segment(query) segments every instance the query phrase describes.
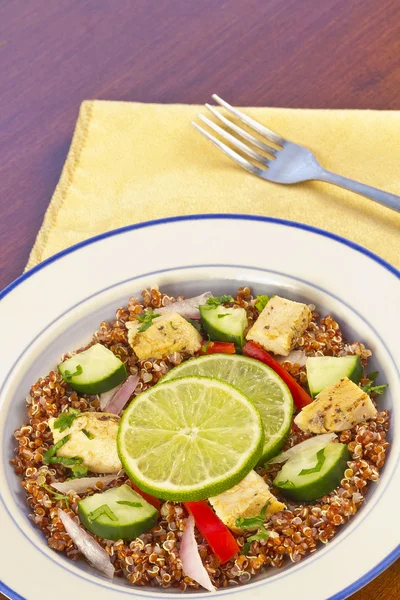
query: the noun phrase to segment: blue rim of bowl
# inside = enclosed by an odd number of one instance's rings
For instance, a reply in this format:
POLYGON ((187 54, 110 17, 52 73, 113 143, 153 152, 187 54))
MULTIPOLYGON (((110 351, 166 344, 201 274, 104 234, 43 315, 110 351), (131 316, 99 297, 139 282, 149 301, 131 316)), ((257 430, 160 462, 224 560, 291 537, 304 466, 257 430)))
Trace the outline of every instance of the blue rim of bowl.
MULTIPOLYGON (((216 220, 221 219, 242 220, 271 223, 306 231, 331 239, 348 247, 366 256, 386 269, 398 279, 400 279, 400 271, 380 257, 364 247, 341 236, 313 226, 278 218, 231 213, 210 213, 178 216, 153 220, 126 226, 106 232, 90 238, 63 250, 40 263, 13 281, 0 292, 0 300, 10 293, 13 289, 42 269, 63 257, 78 250, 83 247, 90 245, 107 238, 138 229, 182 221, 216 220)), ((339 592, 326 600, 342 600, 366 585, 392 564, 400 555, 400 545, 395 549, 373 568, 357 580, 339 592)), ((0 592, 4 593, 12 600, 24 600, 23 597, 0 581, 0 592)))

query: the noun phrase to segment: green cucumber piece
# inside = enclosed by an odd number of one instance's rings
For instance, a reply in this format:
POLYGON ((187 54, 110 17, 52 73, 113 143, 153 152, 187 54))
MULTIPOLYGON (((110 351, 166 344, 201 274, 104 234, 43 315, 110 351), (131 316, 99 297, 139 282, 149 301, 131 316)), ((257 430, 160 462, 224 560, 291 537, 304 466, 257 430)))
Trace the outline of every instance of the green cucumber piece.
POLYGON ((104 539, 114 540, 131 540, 153 528, 157 524, 158 511, 128 485, 124 483, 122 486, 113 488, 105 492, 93 494, 78 502, 78 514, 81 522, 87 530, 104 539))
POLYGON ((296 455, 289 459, 273 480, 273 484, 285 497, 299 502, 316 500, 329 493, 339 486, 347 466, 347 461, 351 460, 351 455, 346 444, 331 442, 317 453, 312 455, 308 453, 296 455))
POLYGON ((334 384, 342 378, 347 377, 357 384, 360 382, 363 372, 360 356, 324 357, 309 357, 306 361, 306 367, 308 383, 311 394, 314 397, 325 388, 334 384))
POLYGON ((87 394, 100 394, 108 391, 122 383, 127 378, 127 372, 124 363, 102 344, 95 344, 87 350, 73 356, 58 365, 58 369, 64 380, 76 391, 87 394))
POLYGON ((202 325, 212 341, 233 342, 237 349, 241 349, 244 343, 244 331, 247 326, 247 318, 245 308, 227 308, 222 305, 217 306, 201 305, 199 308, 201 316, 202 325))

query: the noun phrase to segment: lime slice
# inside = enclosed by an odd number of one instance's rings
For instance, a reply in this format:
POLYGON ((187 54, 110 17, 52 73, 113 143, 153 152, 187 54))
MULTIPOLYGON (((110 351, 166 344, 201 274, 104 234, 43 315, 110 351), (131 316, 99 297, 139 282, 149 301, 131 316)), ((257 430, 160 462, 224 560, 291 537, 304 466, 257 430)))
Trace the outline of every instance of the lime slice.
POLYGON ((118 436, 118 450, 121 462, 128 475, 143 490, 160 498, 174 500, 197 500, 214 496, 232 487, 246 476, 257 463, 261 455, 264 439, 261 418, 253 403, 241 392, 233 386, 215 379, 203 377, 188 377, 173 380, 150 388, 141 394, 128 406, 121 420, 118 436))
POLYGON ((246 394, 248 398, 254 402, 260 413, 263 424, 265 440, 262 455, 258 464, 263 464, 272 457, 276 455, 283 445, 291 427, 293 408, 293 400, 289 389, 280 377, 270 368, 259 361, 239 355, 213 354, 189 360, 169 371, 162 379, 161 383, 175 378, 195 375, 211 377, 230 383, 246 394))

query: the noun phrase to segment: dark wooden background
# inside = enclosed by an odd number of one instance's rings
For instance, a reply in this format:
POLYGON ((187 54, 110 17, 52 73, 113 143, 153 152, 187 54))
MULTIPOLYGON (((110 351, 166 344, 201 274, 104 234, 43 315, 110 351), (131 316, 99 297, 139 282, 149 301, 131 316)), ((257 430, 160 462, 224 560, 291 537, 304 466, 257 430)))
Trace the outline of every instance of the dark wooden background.
MULTIPOLYGON (((170 103, 204 103, 214 91, 234 104, 298 107, 381 109, 400 109, 400 0, 0 0, 0 289, 22 272, 66 157, 80 103, 85 99, 97 98, 170 103)), ((398 562, 368 586, 354 595, 352 600, 393 600, 400 598, 400 570, 398 562)))

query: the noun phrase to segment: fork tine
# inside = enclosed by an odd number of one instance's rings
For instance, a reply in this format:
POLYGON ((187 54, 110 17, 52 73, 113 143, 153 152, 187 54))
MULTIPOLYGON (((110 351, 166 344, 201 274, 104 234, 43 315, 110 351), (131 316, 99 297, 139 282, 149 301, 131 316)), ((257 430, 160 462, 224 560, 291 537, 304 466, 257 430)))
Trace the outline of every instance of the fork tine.
POLYGON ((262 142, 253 136, 231 121, 218 112, 214 107, 207 103, 205 105, 212 113, 216 117, 231 129, 237 133, 241 137, 262 150, 274 156, 280 151, 273 147, 262 142))
POLYGON ((227 140, 234 146, 255 160, 264 165, 269 166, 270 160, 262 156, 244 144, 239 140, 213 122, 203 115, 199 113, 198 117, 212 129, 220 135, 227 140))
POLYGON ((191 124, 203 135, 217 147, 235 162, 246 170, 258 176, 262 177, 263 170, 256 166, 252 164, 216 138, 210 134, 196 123, 192 122, 191 124))
POLYGON ((215 101, 236 116, 243 122, 247 124, 247 125, 268 138, 278 145, 283 146, 285 142, 285 139, 276 134, 269 129, 259 123, 253 119, 247 116, 237 109, 233 107, 217 95, 213 93, 212 97, 215 101))

